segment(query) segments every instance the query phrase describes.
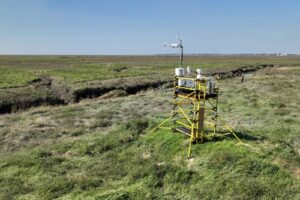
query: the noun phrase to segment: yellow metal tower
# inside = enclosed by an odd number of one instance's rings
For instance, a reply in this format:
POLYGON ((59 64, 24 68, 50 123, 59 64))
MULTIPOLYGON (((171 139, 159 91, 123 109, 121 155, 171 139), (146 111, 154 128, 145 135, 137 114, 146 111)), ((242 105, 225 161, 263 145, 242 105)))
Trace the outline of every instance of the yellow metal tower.
MULTIPOLYGON (((218 93, 219 89, 215 86, 215 82, 210 78, 206 77, 196 78, 191 77, 175 76, 174 81, 174 88, 173 111, 172 118, 173 126, 172 130, 175 132, 179 132, 184 134, 190 137, 190 144, 196 141, 202 141, 206 139, 214 137, 216 132, 218 114, 217 116, 218 93)), ((189 157, 190 155, 190 151, 191 145, 189 148, 189 157)))
MULTIPOLYGON (((165 45, 174 48, 180 48, 180 68, 175 69, 173 100, 173 112, 171 116, 163 121, 149 132, 150 133, 160 128, 163 128, 162 125, 172 119, 173 124, 172 128, 173 132, 180 132, 190 137, 190 141, 188 153, 189 158, 191 154, 191 146, 193 142, 200 141, 202 142, 206 139, 214 138, 216 136, 217 128, 217 121, 219 117, 217 112, 219 88, 211 77, 203 77, 201 74, 201 69, 197 69, 193 75, 191 68, 187 66, 186 72, 182 65, 183 59, 183 41, 178 37, 178 41, 179 42, 165 45)), ((234 132, 234 129, 225 124, 224 126, 241 144, 241 141, 234 132)), ((166 128, 170 127, 163 127, 166 128)))
MULTIPOLYGON (((191 155, 191 149, 192 143, 199 141, 202 142, 205 140, 213 139, 216 135, 217 131, 217 122, 221 120, 222 127, 228 130, 239 142, 243 144, 242 142, 235 133, 234 129, 229 126, 218 116, 218 103, 219 89, 218 82, 214 81, 211 77, 206 77, 201 75, 201 71, 199 68, 196 74, 191 73, 190 67, 187 70, 187 75, 185 75, 185 69, 176 67, 174 80, 173 103, 173 110, 171 116, 163 121, 157 126, 148 132, 150 133, 160 128, 169 128, 161 126, 170 120, 172 120, 172 131, 182 133, 190 138, 188 153, 189 158, 191 155)), ((226 134, 217 134, 219 137, 226 134)))

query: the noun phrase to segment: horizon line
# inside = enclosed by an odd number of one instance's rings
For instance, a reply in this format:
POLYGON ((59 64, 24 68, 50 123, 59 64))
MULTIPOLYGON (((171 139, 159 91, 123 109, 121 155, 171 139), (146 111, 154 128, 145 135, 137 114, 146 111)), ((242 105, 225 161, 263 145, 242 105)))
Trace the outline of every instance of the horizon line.
MULTIPOLYGON (((173 53, 169 54, 0 54, 0 56, 178 56, 178 54, 176 53, 173 53)), ((244 56, 300 56, 300 54, 292 53, 187 53, 183 55, 186 56, 233 56, 237 55, 244 56)))

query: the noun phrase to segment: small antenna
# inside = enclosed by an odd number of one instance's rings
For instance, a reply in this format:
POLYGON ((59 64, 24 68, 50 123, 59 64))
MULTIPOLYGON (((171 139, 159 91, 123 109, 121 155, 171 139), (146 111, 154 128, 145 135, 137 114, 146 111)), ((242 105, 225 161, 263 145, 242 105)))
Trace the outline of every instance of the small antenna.
POLYGON ((183 48, 184 50, 183 44, 183 40, 179 37, 179 33, 178 31, 177 38, 177 43, 172 43, 164 45, 167 47, 176 48, 180 48, 180 67, 182 67, 183 59, 183 48))

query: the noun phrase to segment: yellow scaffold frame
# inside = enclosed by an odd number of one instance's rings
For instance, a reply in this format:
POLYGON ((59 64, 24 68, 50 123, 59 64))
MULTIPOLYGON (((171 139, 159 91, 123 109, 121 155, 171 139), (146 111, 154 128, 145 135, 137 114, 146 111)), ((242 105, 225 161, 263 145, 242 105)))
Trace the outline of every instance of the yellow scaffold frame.
MULTIPOLYGON (((157 126, 148 132, 150 133, 154 131, 159 128, 163 128, 170 129, 174 132, 178 132, 182 133, 186 135, 190 138, 188 152, 188 157, 191 158, 191 151, 192 143, 199 141, 202 142, 206 139, 211 139, 216 136, 218 119, 220 120, 217 112, 218 108, 218 98, 219 88, 217 87, 212 91, 207 91, 207 84, 208 78, 203 77, 200 79, 189 77, 176 77, 176 75, 174 79, 173 104, 173 110, 172 115, 163 121, 157 126), (178 85, 178 79, 194 82, 194 87, 184 87, 178 85), (172 127, 163 127, 161 126, 170 120, 172 120, 172 127)), ((240 143, 243 143, 234 132, 233 128, 226 124, 224 124, 224 128, 228 130, 240 143)))
POLYGON ((207 88, 207 81, 208 79, 204 77, 200 79, 197 79, 189 77, 174 77, 174 86, 173 113, 172 117, 173 125, 172 131, 176 132, 180 132, 190 137, 190 140, 188 154, 189 158, 191 154, 191 146, 193 142, 198 141, 202 142, 205 138, 214 137, 216 133, 217 121, 217 117, 218 91, 220 91, 216 87, 212 93, 208 93, 207 88), (178 81, 179 79, 187 81, 194 83, 194 87, 187 87, 178 85, 178 81), (209 100, 209 104, 205 102, 209 100))

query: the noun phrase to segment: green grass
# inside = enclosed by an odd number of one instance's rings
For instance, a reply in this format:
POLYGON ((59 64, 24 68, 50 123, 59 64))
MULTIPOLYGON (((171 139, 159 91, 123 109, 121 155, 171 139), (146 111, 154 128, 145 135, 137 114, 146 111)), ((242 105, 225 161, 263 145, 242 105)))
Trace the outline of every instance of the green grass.
POLYGON ((255 199, 259 198, 266 199, 292 199, 299 193, 295 186, 296 182, 289 172, 264 158, 265 154, 258 154, 245 147, 238 146, 235 141, 225 141, 201 145, 197 145, 194 150, 195 154, 195 159, 191 161, 186 160, 186 148, 184 136, 167 132, 156 132, 151 135, 142 136, 122 128, 111 132, 105 136, 100 136, 59 145, 55 145, 49 148, 38 148, 33 151, 18 153, 13 156, 1 158, 1 164, 1 191, 4 199, 17 196, 51 199, 59 197, 66 198, 86 198, 90 197, 104 199, 118 199, 127 198, 136 199, 169 198, 175 199, 188 198, 217 199, 221 198, 240 199, 250 198, 255 199))
MULTIPOLYGON (((79 95, 94 89, 101 90, 113 90, 118 86, 124 87, 118 89, 133 88, 138 84, 148 85, 171 79, 174 72, 174 68, 178 66, 178 56, 0 56, 0 107, 6 106, 7 102, 14 104, 15 107, 28 107, 25 102, 35 102, 39 99, 60 99, 65 102, 73 102, 85 97, 79 95), (52 85, 47 87, 40 82, 34 83, 32 82, 43 79, 53 80, 52 85)), ((261 64, 286 65, 300 65, 300 57, 237 56, 185 56, 184 64, 196 68, 201 68, 204 72, 208 72, 238 68, 245 66, 261 64)))
POLYGON ((299 153, 300 143, 299 133, 300 127, 299 106, 300 102, 299 67, 288 67, 264 70, 256 73, 250 78, 246 78, 246 84, 241 84, 239 78, 220 82, 221 93, 219 110, 225 121, 234 127, 240 137, 247 145, 240 145, 232 138, 192 145, 193 159, 187 159, 188 140, 185 136, 165 130, 160 130, 147 135, 150 130, 167 116, 172 107, 168 102, 172 97, 172 93, 163 94, 156 91, 151 91, 121 98, 85 101, 79 104, 56 107, 40 107, 22 113, 0 116, 0 199, 164 199, 299 199, 300 191, 299 173, 300 159, 299 153))
MULTIPOLYGON (((78 82, 84 82, 96 80, 105 80, 119 78, 140 76, 147 75, 159 75, 168 73, 171 74, 176 66, 178 66, 178 57, 174 56, 0 56, 0 71, 1 77, 0 88, 15 87, 25 85, 34 79, 41 76, 49 76, 59 78, 70 84, 76 84, 78 82)), ((185 65, 189 65, 195 68, 200 66, 204 70, 236 68, 247 65, 264 64, 287 65, 300 65, 300 57, 264 57, 254 56, 246 57, 227 56, 223 57, 209 56, 187 56, 185 59, 185 65)))
POLYGON ((6 67, 4 67, 0 66, 0 88, 3 88, 16 87, 28 85, 31 81, 39 77, 27 71, 25 71, 17 69, 13 69, 6 67))

